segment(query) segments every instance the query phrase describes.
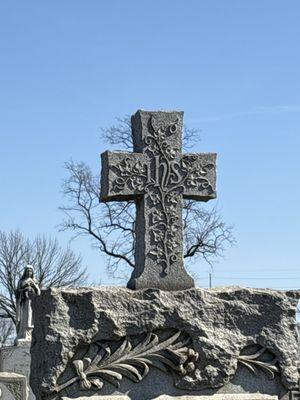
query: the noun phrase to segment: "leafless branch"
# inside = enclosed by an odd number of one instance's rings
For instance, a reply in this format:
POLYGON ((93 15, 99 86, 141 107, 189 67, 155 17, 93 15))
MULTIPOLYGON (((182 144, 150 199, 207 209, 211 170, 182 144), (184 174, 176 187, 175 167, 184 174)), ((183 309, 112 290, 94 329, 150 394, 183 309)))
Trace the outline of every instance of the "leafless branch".
POLYGON ((6 319, 0 316, 0 347, 12 345, 14 340, 15 332, 15 328, 13 323, 10 319, 6 319))
MULTIPOLYGON (((94 176, 86 164, 71 161, 65 164, 69 177, 64 181, 63 192, 67 199, 67 205, 59 208, 64 212, 65 218, 59 229, 74 231, 74 236, 85 235, 92 239, 92 244, 107 256, 108 272, 115 277, 127 266, 134 267, 135 207, 133 202, 98 203, 100 190, 99 176, 94 176)), ((216 209, 208 210, 195 201, 185 201, 183 217, 184 223, 185 257, 187 261, 193 258, 201 257, 211 265, 216 259, 222 255, 227 245, 233 245, 235 241, 232 232, 232 227, 226 224, 218 213, 216 209)))
MULTIPOLYGON (((121 118, 117 118, 117 124, 106 128, 101 128, 101 140, 111 146, 119 146, 120 149, 129 151, 133 149, 133 145, 131 127, 131 119, 129 115, 125 115, 125 116, 121 118)), ((200 131, 197 129, 192 129, 185 126, 183 128, 183 149, 186 151, 192 149, 200 140, 200 131)))
POLYGON ((185 200, 183 209, 184 233, 184 258, 188 259, 193 257, 195 261, 196 258, 201 257, 211 265, 219 257, 221 257, 227 245, 234 245, 235 241, 232 230, 234 230, 232 226, 226 224, 222 219, 216 208, 209 210, 205 209, 202 205, 195 201, 191 200, 185 200))
MULTIPOLYGON (((86 164, 70 161, 65 164, 67 175, 62 187, 62 191, 66 199, 66 205, 59 207, 66 217, 60 226, 60 230, 71 230, 74 234, 74 238, 81 234, 91 238, 93 246, 97 248, 107 256, 108 268, 109 273, 114 276, 127 266, 134 267, 135 212, 135 206, 133 202, 119 202, 99 204, 100 182, 99 176, 93 174, 91 170, 86 164)), ((209 211, 194 201, 184 201, 184 222, 185 256, 186 260, 201 257, 211 265, 216 258, 221 256, 226 246, 234 244, 234 238, 232 232, 232 227, 226 224, 216 210, 209 211)), ((122 150, 133 150, 130 115, 117 119, 117 124, 101 130, 101 139, 111 146, 117 146, 122 150)), ((187 150, 192 149, 200 139, 199 130, 184 127, 183 134, 183 147, 187 150)))
POLYGON ((132 251, 134 236, 134 224, 135 220, 134 209, 134 204, 131 202, 119 202, 107 204, 99 204, 99 195, 100 191, 99 182, 99 176, 94 176, 88 166, 83 163, 76 163, 71 161, 64 164, 68 173, 68 178, 64 181, 62 189, 64 194, 68 201, 68 205, 60 207, 66 217, 60 226, 60 230, 70 230, 74 232, 75 236, 80 235, 86 235, 92 239, 93 246, 97 247, 102 252, 106 254, 108 259, 108 268, 110 272, 117 270, 119 265, 124 263, 133 268, 134 264, 132 251))
POLYGON ((15 325, 16 321, 16 305, 15 294, 18 282, 26 264, 30 264, 34 265, 35 271, 35 275, 41 287, 62 286, 75 286, 83 283, 86 279, 86 273, 82 265, 81 257, 75 255, 71 248, 62 249, 56 240, 48 239, 42 236, 38 236, 33 240, 26 239, 22 233, 18 231, 12 231, 8 233, 0 231, 0 317, 10 319, 15 325))
POLYGON ((131 119, 129 115, 125 115, 125 116, 121 118, 117 118, 117 124, 107 128, 102 128, 101 133, 102 133, 101 138, 102 140, 112 146, 119 145, 122 149, 131 150, 133 145, 132 141, 131 132, 131 119))

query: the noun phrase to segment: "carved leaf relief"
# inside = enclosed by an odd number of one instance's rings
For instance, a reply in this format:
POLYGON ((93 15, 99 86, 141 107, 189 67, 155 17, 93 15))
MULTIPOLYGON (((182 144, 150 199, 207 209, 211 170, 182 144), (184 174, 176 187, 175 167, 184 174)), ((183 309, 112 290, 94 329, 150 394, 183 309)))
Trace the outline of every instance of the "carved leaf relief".
POLYGON ((267 374, 270 379, 275 379, 275 373, 279 373, 278 358, 272 354, 270 358, 270 353, 265 347, 261 347, 259 350, 252 354, 242 354, 238 357, 238 361, 245 366, 256 375, 260 369, 267 374))
POLYGON ((56 388, 55 392, 59 392, 78 381, 83 390, 91 389, 98 390, 102 388, 106 382, 118 387, 124 377, 136 383, 144 379, 152 368, 158 369, 166 373, 170 371, 180 376, 184 376, 195 370, 195 363, 198 358, 198 353, 193 350, 191 346, 191 339, 181 332, 178 331, 166 339, 160 340, 157 334, 150 332, 137 344, 133 346, 131 337, 125 337, 114 351, 112 351, 110 342, 102 343, 94 343, 90 346, 96 346, 97 350, 93 358, 87 357, 73 361, 76 376, 56 388))

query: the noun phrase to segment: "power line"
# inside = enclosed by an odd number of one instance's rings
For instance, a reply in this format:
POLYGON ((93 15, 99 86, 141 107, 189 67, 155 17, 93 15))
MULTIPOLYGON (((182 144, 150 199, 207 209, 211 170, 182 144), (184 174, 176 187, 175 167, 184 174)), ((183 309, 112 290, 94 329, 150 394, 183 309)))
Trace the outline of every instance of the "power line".
MULTIPOLYGON (((220 277, 209 274, 214 278, 212 279, 221 279, 228 280, 226 279, 234 280, 241 279, 241 280, 245 279, 250 280, 300 280, 300 277, 287 277, 289 278, 283 277, 220 277)), ((207 279, 207 277, 199 277, 199 279, 207 279)))

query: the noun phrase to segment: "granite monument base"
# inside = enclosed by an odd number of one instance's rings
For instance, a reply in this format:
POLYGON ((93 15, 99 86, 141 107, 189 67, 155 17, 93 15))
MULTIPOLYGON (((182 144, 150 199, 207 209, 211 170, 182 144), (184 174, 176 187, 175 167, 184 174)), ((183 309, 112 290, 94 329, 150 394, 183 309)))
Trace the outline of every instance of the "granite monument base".
POLYGON ((298 293, 233 287, 212 290, 194 289, 169 292, 153 289, 135 291, 116 287, 110 288, 50 289, 43 291, 38 301, 34 305, 34 323, 30 383, 37 400, 47 400, 76 399, 126 395, 131 400, 147 400, 185 396, 220 398, 243 398, 246 394, 255 399, 256 395, 272 396, 281 400, 289 399, 292 391, 298 391, 297 338, 295 317, 298 293))
MULTIPOLYGON (((30 368, 31 357, 30 353, 30 349, 31 343, 23 342, 22 345, 2 347, 0 350, 0 371, 6 373, 10 372, 20 374, 25 376, 27 383, 29 382, 30 368)), ((28 400, 35 400, 35 397, 30 387, 28 387, 28 400)))
MULTIPOLYGON (((174 397, 166 395, 160 396, 152 400, 210 400, 278 400, 278 396, 274 396, 259 394, 225 394, 219 395, 217 394, 212 396, 184 396, 174 397)), ((93 400, 130 400, 130 397, 126 396, 96 396, 91 399, 93 400)), ((82 397, 77 400, 90 400, 90 397, 82 397)), ((67 398, 63 398, 63 400, 72 400, 67 398)))
POLYGON ((27 380, 25 376, 20 374, 4 372, 0 372, 0 400, 28 400, 28 389, 27 380))

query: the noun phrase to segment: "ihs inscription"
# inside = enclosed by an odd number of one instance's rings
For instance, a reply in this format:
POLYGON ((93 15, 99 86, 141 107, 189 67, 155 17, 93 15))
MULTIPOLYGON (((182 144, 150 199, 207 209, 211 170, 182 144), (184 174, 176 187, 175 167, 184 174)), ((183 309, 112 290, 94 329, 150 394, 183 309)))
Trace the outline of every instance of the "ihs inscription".
POLYGON ((216 175, 215 167, 216 163, 216 154, 182 154, 182 126, 183 112, 154 112, 138 111, 132 118, 134 153, 127 153, 119 152, 115 153, 107 152, 102 155, 102 188, 101 197, 102 201, 123 200, 135 199, 137 207, 135 261, 136 266, 129 284, 131 288, 157 287, 162 289, 173 290, 193 287, 193 279, 185 272, 183 264, 182 219, 182 204, 183 198, 190 198, 202 201, 206 201, 216 197, 215 187, 216 175))

